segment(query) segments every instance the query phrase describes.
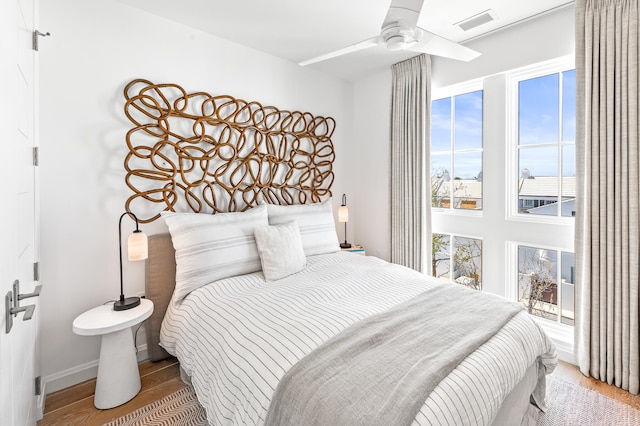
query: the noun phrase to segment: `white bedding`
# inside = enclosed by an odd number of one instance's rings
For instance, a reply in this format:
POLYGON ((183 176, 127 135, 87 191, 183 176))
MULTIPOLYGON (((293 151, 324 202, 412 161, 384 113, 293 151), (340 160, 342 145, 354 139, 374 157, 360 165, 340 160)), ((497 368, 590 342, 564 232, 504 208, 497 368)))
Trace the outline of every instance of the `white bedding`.
MULTIPOLYGON (((178 305, 170 304, 163 323, 160 339, 163 347, 179 359, 181 366, 190 377, 199 400, 205 409, 210 424, 263 424, 271 398, 280 379, 293 364, 323 342, 350 325, 370 315, 384 311, 428 289, 438 280, 373 257, 340 252, 332 254, 309 256, 307 269, 278 281, 267 283, 260 272, 221 280, 195 290, 178 305)), ((555 347, 534 321, 524 311, 515 316, 501 331, 462 362, 430 395, 416 417, 413 425, 446 424, 465 425, 490 425, 504 398, 523 377, 527 369, 538 359, 549 374, 556 364, 555 347)))

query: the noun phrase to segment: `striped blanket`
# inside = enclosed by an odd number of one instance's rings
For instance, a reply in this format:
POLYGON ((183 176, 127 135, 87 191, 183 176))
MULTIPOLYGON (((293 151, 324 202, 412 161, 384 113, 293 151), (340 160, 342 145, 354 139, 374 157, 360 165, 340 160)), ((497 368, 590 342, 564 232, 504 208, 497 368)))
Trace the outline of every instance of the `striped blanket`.
MULTIPOLYGON (((208 421, 213 425, 249 424, 260 425, 264 423, 277 384, 291 367, 320 345, 350 326, 366 318, 386 311, 441 283, 441 281, 375 258, 339 252, 334 254, 309 256, 307 267, 301 272, 275 282, 266 283, 261 272, 220 280, 192 292, 178 305, 170 304, 161 329, 161 345, 180 360, 181 366, 190 377, 199 400, 207 412, 208 421)), ((416 415, 413 425, 444 424, 467 424, 490 425, 505 397, 523 377, 528 367, 538 360, 542 360, 549 373, 556 363, 554 346, 534 321, 524 312, 520 312, 489 340, 468 356, 435 387, 416 415)))

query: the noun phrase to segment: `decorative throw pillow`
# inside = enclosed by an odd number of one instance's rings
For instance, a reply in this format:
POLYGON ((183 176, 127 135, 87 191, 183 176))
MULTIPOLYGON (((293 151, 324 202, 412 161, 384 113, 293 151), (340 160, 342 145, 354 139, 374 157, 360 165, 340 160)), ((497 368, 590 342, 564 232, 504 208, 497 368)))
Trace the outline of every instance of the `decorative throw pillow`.
POLYGON ((281 224, 293 221, 298 223, 305 255, 308 256, 335 252, 340 250, 335 225, 332 209, 331 198, 320 203, 293 205, 279 205, 267 204, 269 223, 270 225, 281 224))
POLYGON ((161 214, 168 226, 176 254, 176 285, 172 301, 178 303, 193 290, 217 280, 233 276, 259 271, 261 264, 254 236, 254 228, 268 226, 267 211, 265 206, 258 206, 244 212, 220 213, 212 215, 207 214, 162 212, 161 214))
POLYGON ((298 224, 295 221, 284 224, 260 227, 255 229, 254 233, 258 250, 260 257, 264 276, 267 281, 275 281, 300 271, 305 267, 306 261, 299 229, 298 224))

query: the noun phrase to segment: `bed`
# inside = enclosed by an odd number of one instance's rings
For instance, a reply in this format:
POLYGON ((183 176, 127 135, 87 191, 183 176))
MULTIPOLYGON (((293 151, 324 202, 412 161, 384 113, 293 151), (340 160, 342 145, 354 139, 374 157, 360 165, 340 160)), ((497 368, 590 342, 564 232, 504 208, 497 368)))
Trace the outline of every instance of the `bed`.
POLYGON ((189 93, 176 84, 156 84, 137 78, 125 87, 125 114, 135 126, 127 133, 126 184, 134 193, 125 203, 127 211, 135 211, 141 223, 164 219, 170 232, 150 236, 146 273, 146 297, 154 301, 154 312, 146 323, 147 347, 151 360, 160 360, 172 355, 179 359, 184 380, 191 383, 211 425, 403 424, 500 425, 534 424, 539 410, 544 409, 545 375, 553 371, 557 361, 554 344, 519 305, 489 294, 443 281, 373 257, 339 251, 332 200, 334 119, 303 112, 287 111, 222 95, 213 96, 201 91, 189 93))
MULTIPOLYGON (((373 257, 339 251, 336 235, 316 223, 322 210, 326 222, 333 221, 329 202, 304 206, 271 206, 253 211, 220 215, 172 214, 165 218, 172 233, 151 236, 147 269, 146 294, 157 306, 147 325, 148 346, 152 359, 161 359, 169 354, 178 357, 186 380, 192 384, 211 424, 391 424, 358 417, 357 421, 336 420, 332 416, 341 402, 322 402, 330 417, 312 410, 290 422, 288 413, 274 422, 267 417, 274 409, 271 403, 288 371, 324 344, 366 320, 404 306, 434 288, 445 288, 449 292, 462 288, 476 304, 474 294, 491 298, 488 303, 511 304, 500 298, 464 288, 373 257), (211 239, 228 241, 236 222, 222 218, 247 216, 252 215, 246 226, 275 228, 293 222, 299 231, 305 259, 303 267, 288 275, 270 281, 262 269, 223 277, 184 289, 175 289, 176 277, 194 276, 183 268, 199 269, 197 265, 180 268, 184 255, 211 239), (264 217, 260 226, 254 223, 259 210, 264 217), (189 225, 197 236, 185 237, 189 225), (269 209, 277 211, 269 225, 269 209), (303 216, 310 209, 315 212, 310 219, 303 216), (321 234, 328 235, 323 244, 321 234)), ((554 370, 556 363, 555 347, 538 325, 519 306, 509 320, 470 353, 461 355, 461 359, 433 388, 407 424, 468 424, 489 425, 534 424, 540 409, 544 409, 545 376, 554 370)), ((436 330, 435 337, 467 309, 458 307, 454 312, 429 319, 425 331, 436 330)), ((370 394, 376 386, 390 389, 388 384, 376 383, 368 390, 367 379, 356 381, 362 395, 370 394)), ((405 414, 405 410, 391 403, 390 416, 405 414)), ((257 246, 255 251, 247 250, 245 260, 261 256, 257 246)), ((292 396, 285 392, 277 405, 286 405, 292 396)), ((243 254, 236 252, 229 256, 236 262, 243 254)), ((359 398, 352 395, 350 404, 360 403, 359 398)), ((485 312, 476 322, 491 317, 485 312)), ((309 398, 313 401, 318 391, 314 390, 309 398)), ((372 383, 377 373, 369 372, 372 383)), ((366 353, 357 356, 368 358, 366 353)))

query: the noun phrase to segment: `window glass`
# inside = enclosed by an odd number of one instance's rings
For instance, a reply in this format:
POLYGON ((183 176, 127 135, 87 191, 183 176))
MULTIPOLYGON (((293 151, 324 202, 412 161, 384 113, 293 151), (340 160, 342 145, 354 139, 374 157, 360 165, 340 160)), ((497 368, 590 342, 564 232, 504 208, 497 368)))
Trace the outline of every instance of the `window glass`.
POLYGON ((431 155, 431 181, 432 207, 447 208, 451 207, 451 178, 449 170, 451 169, 451 155, 449 154, 431 155))
POLYGON ((455 96, 454 123, 454 150, 475 149, 482 148, 482 90, 455 96))
POLYGON ((519 212, 532 214, 556 216, 558 212, 559 187, 558 172, 558 146, 537 146, 519 150, 519 167, 520 173, 518 189, 519 193, 519 212))
POLYGON ((451 151, 451 136, 452 138, 451 126, 452 122, 451 117, 451 98, 445 98, 443 99, 432 101, 431 130, 431 152, 435 153, 444 151, 447 152, 451 151))
POLYGON ((450 239, 449 235, 433 233, 432 236, 432 275, 436 277, 449 279, 450 274, 450 239))
POLYGON ((575 145, 564 145, 562 148, 562 191, 561 214, 565 217, 571 217, 575 216, 576 204, 575 205, 576 189, 576 174, 575 170, 576 166, 575 151, 575 145))
POLYGON ((524 306, 528 313, 540 317, 557 320, 557 302, 558 298, 556 277, 557 273, 557 252, 533 247, 519 246, 518 250, 519 292, 519 300, 524 306))
POLYGON ((518 298, 528 312, 533 315, 569 325, 574 325, 575 316, 574 271, 574 254, 567 252, 560 252, 556 250, 520 245, 518 249, 518 281, 519 287, 518 298))
POLYGON ((455 246, 454 255, 454 262, 453 278, 455 282, 477 290, 481 290, 482 241, 478 239, 459 237, 454 237, 455 246))
POLYGON ((576 93, 575 70, 562 72, 562 124, 562 141, 575 142, 576 124, 576 116, 575 112, 576 100, 576 93))
POLYGON ((519 81, 518 86, 518 178, 518 212, 533 215, 570 217, 575 216, 575 72, 572 70, 519 81))
POLYGON ((441 278, 447 279, 457 283, 477 290, 481 290, 482 276, 481 272, 482 266, 482 240, 477 239, 437 233, 432 233, 432 275, 441 278))
POLYGON ((453 167, 455 174, 453 180, 454 202, 454 207, 464 209, 482 209, 482 152, 464 152, 454 154, 453 167))
POLYGON ((519 145, 525 145, 554 142, 558 141, 559 129, 559 101, 558 73, 519 82, 519 95, 518 99, 519 117, 519 145))
POLYGON ((575 322, 575 293, 574 289, 575 285, 574 258, 574 253, 562 252, 561 257, 562 270, 561 275, 561 281, 562 311, 561 322, 565 324, 573 326, 575 322))
POLYGON ((431 178, 432 206, 447 209, 457 209, 478 210, 482 209, 482 152, 483 148, 482 133, 482 104, 483 92, 480 90, 432 101, 431 134, 431 178))

